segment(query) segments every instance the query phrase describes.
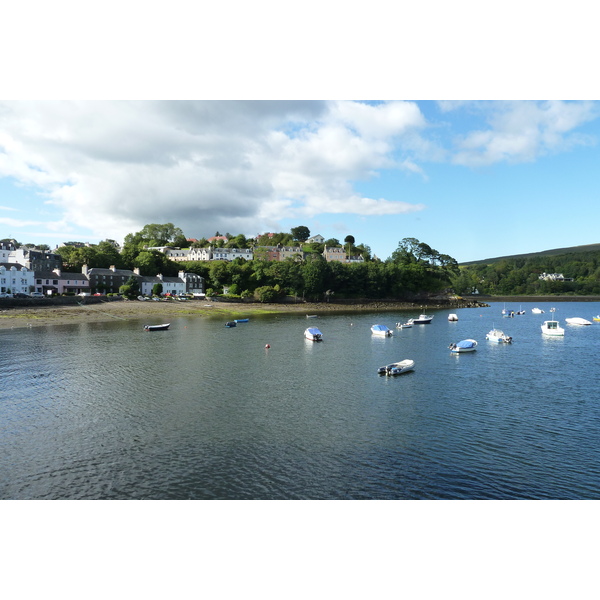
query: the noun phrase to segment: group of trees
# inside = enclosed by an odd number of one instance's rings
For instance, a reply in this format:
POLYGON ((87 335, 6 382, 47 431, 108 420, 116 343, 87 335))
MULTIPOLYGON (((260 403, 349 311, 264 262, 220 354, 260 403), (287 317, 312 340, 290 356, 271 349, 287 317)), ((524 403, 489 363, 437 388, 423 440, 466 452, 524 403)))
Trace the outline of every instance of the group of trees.
MULTIPOLYGON (((184 270, 204 277, 208 293, 221 293, 227 288, 230 295, 254 296, 264 301, 270 301, 284 295, 292 295, 314 300, 330 299, 334 295, 340 298, 400 298, 423 292, 436 292, 448 287, 451 279, 458 271, 456 260, 413 238, 404 238, 390 258, 385 261, 371 258, 370 248, 362 244, 356 245, 354 236, 349 235, 341 242, 333 237, 322 244, 308 243, 310 232, 304 225, 294 228, 288 233, 277 233, 251 238, 226 234, 217 243, 228 247, 257 248, 267 245, 300 246, 306 254, 305 260, 268 261, 260 258, 260 253, 255 253, 255 260, 249 261, 239 258, 232 261, 202 261, 174 262, 169 260, 163 252, 148 249, 155 246, 189 247, 189 243, 180 229, 169 223, 146 225, 141 231, 127 235, 120 253, 111 239, 89 247, 64 246, 56 251, 62 255, 65 269, 79 270, 83 264, 93 267, 107 267, 111 265, 125 269, 139 268, 142 275, 161 273, 166 276, 176 276, 178 271, 184 270), (362 255, 365 260, 361 263, 327 262, 322 255, 324 245, 342 247, 350 255, 362 255)), ((210 244, 205 239, 196 241, 195 245, 210 244)))
POLYGON ((461 267, 458 273, 452 279, 452 286, 458 294, 467 294, 476 289, 479 293, 493 295, 545 295, 549 294, 594 295, 600 294, 600 252, 573 252, 557 255, 534 255, 530 257, 508 258, 486 264, 475 264, 461 267), (539 279, 543 273, 559 273, 565 276, 566 281, 539 279))

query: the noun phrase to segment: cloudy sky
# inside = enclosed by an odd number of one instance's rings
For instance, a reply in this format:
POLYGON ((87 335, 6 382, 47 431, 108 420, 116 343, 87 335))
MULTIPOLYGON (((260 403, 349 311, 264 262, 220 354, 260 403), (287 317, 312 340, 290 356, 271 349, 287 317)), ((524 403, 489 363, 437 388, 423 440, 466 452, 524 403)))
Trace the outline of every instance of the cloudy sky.
POLYGON ((349 233, 384 260, 404 237, 414 237, 461 261, 567 246, 600 242, 592 213, 598 199, 600 155, 600 105, 587 101, 152 101, 47 101, 4 101, 0 105, 0 235, 26 243, 58 244, 70 240, 96 242, 108 238, 119 240, 149 223, 174 223, 189 237, 208 237, 218 231, 251 236, 268 231, 288 231, 296 225, 306 225, 312 233, 343 240, 349 233))

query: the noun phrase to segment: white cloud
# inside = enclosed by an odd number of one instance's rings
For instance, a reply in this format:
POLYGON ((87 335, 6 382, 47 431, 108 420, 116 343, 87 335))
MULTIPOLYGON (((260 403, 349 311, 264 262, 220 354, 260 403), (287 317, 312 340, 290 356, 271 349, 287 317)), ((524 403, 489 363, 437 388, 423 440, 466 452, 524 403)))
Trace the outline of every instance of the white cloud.
POLYGON ((394 159, 392 139, 424 126, 424 120, 416 103, 396 102, 376 105, 353 102, 231 102, 11 102, 0 107, 0 175, 10 176, 25 184, 37 186, 48 198, 47 202, 63 213, 65 222, 76 228, 87 227, 99 237, 121 239, 125 234, 141 229, 146 223, 171 222, 196 238, 219 229, 253 234, 282 218, 327 212, 351 212, 362 215, 400 214, 423 207, 389 199, 362 198, 353 191, 352 181, 371 178, 380 168, 406 168, 418 172, 416 165, 394 159))
POLYGON ((488 165, 499 162, 532 162, 544 154, 568 150, 576 145, 591 143, 591 140, 574 132, 576 128, 597 116, 597 106, 590 102, 525 102, 497 102, 493 103, 446 105, 445 110, 459 109, 469 106, 486 112, 489 125, 487 129, 479 129, 460 136, 456 141, 456 151, 452 160, 456 164, 468 166, 477 166, 488 165))

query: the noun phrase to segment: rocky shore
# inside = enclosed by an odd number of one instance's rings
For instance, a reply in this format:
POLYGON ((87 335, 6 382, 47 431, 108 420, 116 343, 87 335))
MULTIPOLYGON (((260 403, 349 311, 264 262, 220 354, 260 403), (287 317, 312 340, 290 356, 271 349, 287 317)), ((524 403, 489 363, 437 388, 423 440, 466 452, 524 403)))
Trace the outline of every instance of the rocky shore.
POLYGON ((202 300, 155 302, 149 301, 125 300, 63 305, 34 305, 5 307, 0 304, 0 329, 108 321, 116 319, 127 320, 133 319, 166 320, 170 321, 179 317, 196 316, 200 318, 220 317, 227 319, 242 318, 256 314, 296 313, 307 314, 324 314, 335 311, 340 312, 392 311, 405 310, 423 311, 435 308, 458 308, 487 306, 477 300, 462 300, 451 298, 432 298, 408 302, 386 301, 335 302, 309 303, 305 302, 268 304, 239 302, 209 302, 202 300))

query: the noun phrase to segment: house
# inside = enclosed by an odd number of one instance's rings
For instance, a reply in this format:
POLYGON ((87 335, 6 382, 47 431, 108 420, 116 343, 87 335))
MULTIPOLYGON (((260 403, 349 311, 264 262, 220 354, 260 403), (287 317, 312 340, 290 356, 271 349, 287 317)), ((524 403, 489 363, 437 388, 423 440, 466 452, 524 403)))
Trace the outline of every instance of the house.
POLYGON ((13 263, 17 263, 26 267, 32 271, 51 270, 62 267, 62 257, 58 254, 56 254, 42 250, 21 247, 15 249, 9 253, 7 262, 13 263))
POLYGON ((0 263, 0 293, 23 293, 28 294, 34 290, 34 271, 22 265, 10 262, 8 263, 0 263))
POLYGON ((177 277, 167 277, 160 274, 153 276, 140 276, 140 294, 147 296, 152 296, 155 284, 162 284, 162 295, 171 294, 171 295, 194 294, 204 294, 204 278, 196 274, 180 271, 177 277))
POLYGON ((294 246, 292 247, 281 247, 279 254, 279 260, 283 261, 288 258, 292 258, 293 260, 300 261, 304 259, 304 253, 301 246, 294 246))
POLYGON ((92 293, 98 292, 105 293, 118 293, 121 286, 126 284, 129 279, 133 277, 140 281, 140 277, 139 269, 130 270, 122 269, 118 269, 113 265, 109 268, 89 268, 84 264, 82 268, 82 273, 88 277, 90 289, 92 293))
POLYGON ((314 236, 313 236, 308 239, 306 243, 317 243, 321 244, 325 242, 325 238, 322 236, 318 234, 314 236))
POLYGON ((328 247, 326 245, 322 254, 327 262, 333 262, 333 261, 345 263, 347 259, 345 250, 341 247, 328 247))
POLYGON ((35 291, 47 295, 48 293, 55 294, 73 293, 76 294, 90 292, 90 283, 88 277, 82 273, 64 272, 59 268, 49 271, 35 271, 35 291))

